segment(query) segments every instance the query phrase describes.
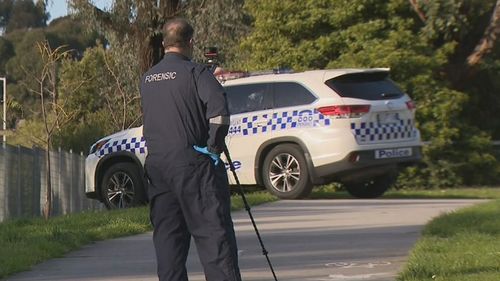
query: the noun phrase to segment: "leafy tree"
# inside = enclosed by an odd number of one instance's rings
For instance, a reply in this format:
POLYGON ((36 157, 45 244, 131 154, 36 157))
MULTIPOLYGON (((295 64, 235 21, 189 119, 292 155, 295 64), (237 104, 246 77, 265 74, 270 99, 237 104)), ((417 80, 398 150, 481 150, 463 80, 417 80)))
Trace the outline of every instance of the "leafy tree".
POLYGON ((166 19, 171 18, 176 15, 181 7, 181 1, 177 0, 171 0, 149 1, 145 0, 127 1, 114 1, 112 7, 111 11, 104 11, 93 5, 91 1, 87 0, 73 0, 69 2, 71 8, 76 11, 76 16, 85 22, 92 30, 96 30, 107 37, 114 37, 118 40, 131 40, 139 62, 140 72, 144 72, 161 59, 163 52, 161 30, 162 25, 166 19))
POLYGON ((8 23, 10 18, 10 14, 12 9, 13 4, 13 0, 2 0, 4 1, 0 1, 0 30, 4 31, 8 23))
POLYGON ((33 73, 37 73, 42 67, 42 63, 35 47, 37 42, 43 42, 47 39, 45 33, 39 29, 35 29, 30 31, 17 31, 13 34, 16 36, 14 46, 15 56, 8 60, 6 67, 7 75, 9 78, 10 83, 9 88, 9 94, 12 98, 23 106, 22 116, 16 116, 20 119, 32 116, 39 117, 40 109, 36 101, 36 97, 27 88, 34 88, 36 84, 31 77, 26 77, 26 72, 33 73))
POLYGON ((500 122, 493 117, 500 108, 500 101, 495 93, 499 89, 497 84, 499 69, 498 59, 500 54, 496 38, 500 35, 500 0, 480 1, 476 0, 470 1, 446 0, 448 1, 412 1, 412 6, 419 16, 423 25, 422 34, 427 37, 435 48, 440 48, 447 44, 453 44, 453 49, 447 61, 439 70, 451 89, 459 91, 466 97, 467 101, 456 118, 462 123, 458 139, 455 143, 456 159, 463 159, 457 162, 456 167, 466 184, 484 184, 491 183, 493 178, 498 174, 498 168, 495 159, 492 154, 490 141, 492 136, 497 139, 500 135, 500 122), (462 165, 465 156, 467 163, 462 165))
POLYGON ((0 52, 0 71, 3 67, 2 61, 6 61, 5 66, 6 73, 9 79, 9 98, 12 102, 13 108, 9 108, 8 122, 9 127, 12 129, 19 120, 29 118, 40 118, 40 112, 39 104, 36 100, 36 97, 26 89, 34 86, 32 79, 26 76, 25 72, 28 71, 33 73, 39 70, 41 65, 40 57, 35 48, 37 42, 43 42, 47 40, 50 46, 54 49, 60 46, 65 46, 65 50, 71 50, 72 57, 77 58, 81 58, 85 49, 89 46, 95 45, 96 40, 98 40, 97 34, 84 32, 81 24, 69 17, 64 17, 54 20, 47 28, 36 28, 29 30, 16 30, 11 32, 0 39, 0 48, 5 45, 8 50, 11 46, 14 53, 6 52, 0 52))
POLYGON ((41 27, 45 26, 49 15, 46 12, 46 6, 45 1, 39 0, 35 2, 31 0, 5 0, 0 3, 0 28, 4 28, 6 33, 9 33, 15 30, 41 27))
MULTIPOLYGON (((297 70, 325 68, 374 67, 390 67, 393 79, 418 103, 417 121, 424 140, 431 142, 424 150, 424 161, 420 168, 407 170, 405 185, 415 183, 424 187, 455 186, 459 184, 483 184, 495 181, 498 170, 496 160, 493 156, 488 133, 481 130, 467 113, 472 102, 469 87, 474 83, 474 79, 464 81, 465 74, 471 75, 466 60, 481 37, 477 35, 478 30, 484 31, 495 6, 495 0, 477 1, 448 0, 444 1, 418 1, 396 0, 387 1, 367 0, 317 0, 295 1, 258 0, 245 2, 245 7, 253 18, 253 30, 241 43, 242 52, 240 68, 253 70, 275 68, 279 66, 289 66, 297 70), (464 82, 466 86, 459 86, 457 81, 464 82)), ((490 77, 496 75, 490 71, 490 77)), ((493 58, 497 54, 489 54, 493 58)))
POLYGON ((127 81, 138 81, 137 64, 133 64, 130 57, 125 56, 127 46, 105 50, 103 46, 96 47, 87 49, 81 61, 73 60, 68 60, 63 64, 60 85, 61 94, 68 101, 67 106, 72 110, 78 112, 76 118, 77 122, 73 122, 58 135, 58 145, 64 148, 82 151, 86 151, 91 143, 103 136, 133 126, 140 126, 140 107, 137 83, 131 83, 127 81), (70 91, 77 83, 82 83, 77 91, 70 91), (128 63, 128 68, 117 67, 128 63))
POLYGON ((0 75, 4 75, 5 73, 5 65, 10 58, 14 56, 14 48, 11 42, 4 38, 5 37, 0 37, 0 75))
POLYGON ((71 53, 73 58, 80 59, 83 55, 84 51, 89 47, 95 46, 97 42, 105 43, 105 39, 97 34, 96 32, 88 32, 84 25, 69 16, 65 16, 53 20, 48 27, 44 29, 48 40, 52 47, 61 46, 65 46, 71 53))
POLYGON ((203 47, 213 46, 217 47, 224 66, 227 67, 234 65, 238 53, 239 41, 248 33, 250 20, 243 10, 244 0, 214 0, 210 1, 198 0, 191 0, 185 8, 183 14, 195 28, 195 51, 194 56, 196 60, 203 61, 203 47))
MULTIPOLYGON (((66 62, 62 77, 61 88, 67 83, 81 79, 89 81, 73 97, 69 97, 71 105, 80 110, 79 120, 96 125, 95 131, 76 123, 60 135, 60 144, 64 147, 70 145, 75 149, 86 149, 92 142, 106 134, 141 124, 140 100, 138 87, 141 74, 162 58, 163 52, 161 28, 166 20, 176 16, 185 16, 191 21, 197 31, 195 35, 196 43, 195 56, 200 60, 204 46, 217 45, 223 53, 230 54, 234 46, 237 46, 237 37, 245 32, 244 17, 242 10, 243 0, 228 0, 206 1, 199 0, 183 1, 164 0, 160 1, 146 1, 142 0, 126 1, 115 1, 108 11, 99 9, 86 0, 73 0, 69 2, 75 17, 85 23, 89 31, 97 32, 106 39, 106 46, 87 50, 81 61, 66 62)), ((231 59, 229 54, 225 57, 231 59)))
POLYGON ((243 0, 215 0, 211 1, 197 0, 184 1, 174 0, 166 0, 154 1, 144 0, 114 1, 110 11, 104 11, 96 7, 88 0, 71 0, 70 5, 78 18, 85 22, 87 26, 103 35, 108 39, 113 36, 119 42, 128 42, 132 44, 135 58, 139 61, 139 72, 143 73, 163 57, 163 52, 161 28, 167 20, 177 16, 186 16, 195 27, 197 43, 196 55, 197 59, 201 59, 203 47, 211 45, 218 45, 223 53, 228 54, 236 44, 237 38, 245 33, 246 28, 244 14, 242 8, 243 0))
POLYGON ((463 112, 467 119, 475 126, 493 135, 497 140, 500 136, 500 123, 490 118, 500 107, 500 101, 494 93, 498 87, 497 82, 499 63, 498 65, 499 53, 496 39, 500 34, 500 1, 489 0, 485 1, 480 0, 464 1, 455 0, 437 1, 411 0, 412 8, 418 13, 422 24, 422 32, 430 41, 435 48, 440 48, 445 44, 454 43, 453 51, 447 63, 440 71, 445 74, 445 78, 450 82, 450 87, 468 93, 469 101, 463 112))

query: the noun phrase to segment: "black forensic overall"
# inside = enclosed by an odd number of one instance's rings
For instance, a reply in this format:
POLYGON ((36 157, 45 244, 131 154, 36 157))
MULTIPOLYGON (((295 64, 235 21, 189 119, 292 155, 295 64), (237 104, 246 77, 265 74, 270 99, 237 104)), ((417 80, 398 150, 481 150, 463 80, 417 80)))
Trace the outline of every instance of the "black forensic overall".
POLYGON ((241 281, 238 265, 236 241, 230 211, 230 198, 226 170, 221 160, 218 165, 207 155, 194 151, 193 144, 202 147, 207 146, 210 152, 221 153, 229 125, 220 123, 210 123, 215 117, 228 117, 227 104, 223 88, 206 67, 192 62, 181 54, 167 53, 162 61, 149 70, 141 79, 141 94, 144 119, 143 132, 148 150, 145 166, 147 177, 150 182, 148 191, 151 221, 154 227, 153 239, 158 263, 158 275, 160 281, 188 281, 185 265, 192 235, 195 242, 207 281, 241 281))

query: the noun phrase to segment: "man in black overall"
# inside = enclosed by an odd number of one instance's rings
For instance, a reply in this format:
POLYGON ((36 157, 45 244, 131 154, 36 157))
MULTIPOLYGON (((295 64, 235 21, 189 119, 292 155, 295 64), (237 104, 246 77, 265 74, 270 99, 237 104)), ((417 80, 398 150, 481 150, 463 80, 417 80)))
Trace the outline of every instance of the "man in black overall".
POLYGON ((226 171, 224 164, 219 158, 224 146, 224 139, 228 132, 229 120, 226 100, 224 90, 214 76, 205 66, 191 62, 193 47, 193 29, 184 19, 173 19, 166 23, 163 29, 164 35, 165 58, 142 76, 141 89, 142 106, 144 117, 143 131, 148 150, 145 166, 146 173, 149 181, 150 216, 154 229, 153 239, 158 263, 158 275, 160 281, 188 281, 187 272, 185 265, 192 235, 195 242, 207 281, 241 281, 238 263, 236 242, 232 220, 230 214, 230 196, 226 171))

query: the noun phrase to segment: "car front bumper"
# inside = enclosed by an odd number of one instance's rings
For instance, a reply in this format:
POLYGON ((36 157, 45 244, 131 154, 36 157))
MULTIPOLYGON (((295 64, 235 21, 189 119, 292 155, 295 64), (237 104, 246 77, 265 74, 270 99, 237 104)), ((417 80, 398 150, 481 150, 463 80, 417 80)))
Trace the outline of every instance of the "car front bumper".
POLYGON ((98 198, 98 196, 96 188, 95 176, 96 172, 96 168, 100 160, 100 158, 94 154, 91 154, 86 158, 85 163, 85 193, 88 198, 98 198))

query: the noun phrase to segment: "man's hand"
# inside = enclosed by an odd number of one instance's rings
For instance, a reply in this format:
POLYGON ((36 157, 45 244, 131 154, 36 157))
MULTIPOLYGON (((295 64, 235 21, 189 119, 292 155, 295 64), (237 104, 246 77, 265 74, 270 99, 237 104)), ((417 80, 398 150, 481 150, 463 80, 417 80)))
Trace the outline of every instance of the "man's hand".
POLYGON ((194 145, 193 148, 197 151, 203 154, 210 156, 214 162, 214 163, 216 166, 218 165, 220 160, 220 156, 217 154, 209 152, 207 147, 201 147, 194 145))

